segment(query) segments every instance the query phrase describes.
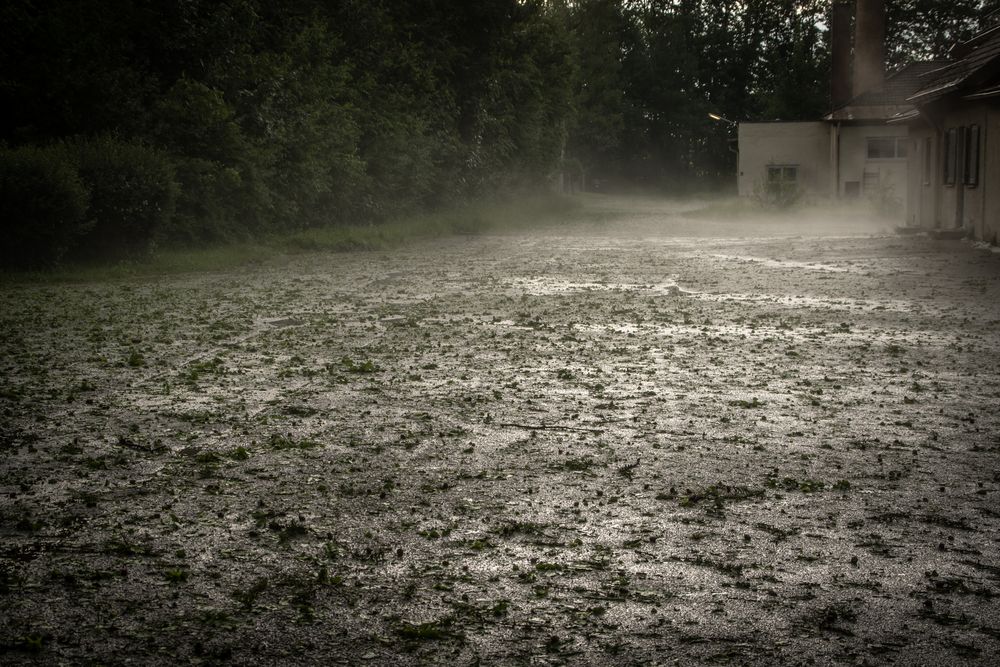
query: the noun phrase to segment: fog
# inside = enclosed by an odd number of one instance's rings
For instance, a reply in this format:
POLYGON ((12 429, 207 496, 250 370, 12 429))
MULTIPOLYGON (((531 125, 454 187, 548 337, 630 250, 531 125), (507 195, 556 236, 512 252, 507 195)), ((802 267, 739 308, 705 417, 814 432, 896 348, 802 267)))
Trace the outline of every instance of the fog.
POLYGON ((903 226, 901 218, 888 218, 877 213, 874 204, 864 200, 857 202, 839 202, 821 199, 813 203, 803 203, 788 207, 770 206, 752 198, 741 198, 723 194, 698 196, 680 199, 651 193, 642 195, 611 195, 585 194, 579 199, 585 204, 586 216, 628 222, 603 228, 609 234, 691 237, 741 238, 754 237, 849 236, 890 233, 903 226))

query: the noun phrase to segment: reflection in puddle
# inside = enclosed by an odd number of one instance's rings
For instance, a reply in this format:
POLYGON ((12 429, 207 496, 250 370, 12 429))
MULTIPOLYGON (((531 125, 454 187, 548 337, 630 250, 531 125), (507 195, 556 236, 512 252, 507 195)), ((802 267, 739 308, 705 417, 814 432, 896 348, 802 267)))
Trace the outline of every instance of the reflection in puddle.
POLYGON ((510 288, 535 296, 577 292, 642 292, 672 296, 676 296, 690 293, 680 288, 673 280, 664 283, 654 284, 641 284, 606 282, 577 282, 546 278, 513 278, 507 281, 510 288))
POLYGON ((947 335, 924 331, 902 331, 882 332, 842 330, 830 327, 801 325, 790 328, 782 325, 742 323, 714 324, 709 328, 702 324, 692 323, 651 323, 618 322, 603 324, 573 324, 573 330, 598 337, 610 334, 639 337, 662 344, 667 343, 671 356, 696 356, 704 353, 692 347, 702 343, 712 345, 731 344, 741 349, 750 343, 759 344, 779 340, 791 343, 807 343, 822 337, 830 346, 835 341, 842 345, 890 344, 947 346, 951 341, 947 335))
POLYGON ((756 264, 770 268, 797 269, 802 269, 816 271, 843 273, 850 272, 856 268, 816 262, 805 262, 789 260, 781 260, 724 254, 710 254, 709 257, 743 263, 756 264))
POLYGON ((715 302, 733 302, 753 304, 771 304, 793 308, 803 308, 842 311, 861 311, 865 312, 886 311, 915 314, 925 312, 925 307, 907 300, 845 299, 832 299, 798 295, 739 294, 735 293, 697 293, 696 297, 703 300, 715 302))

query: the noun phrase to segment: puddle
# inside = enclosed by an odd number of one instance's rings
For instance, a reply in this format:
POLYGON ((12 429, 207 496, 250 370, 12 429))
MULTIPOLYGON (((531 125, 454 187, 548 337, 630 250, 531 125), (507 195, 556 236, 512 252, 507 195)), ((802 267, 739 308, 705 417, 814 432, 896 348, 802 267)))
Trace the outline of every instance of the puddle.
POLYGON ((307 324, 306 320, 290 317, 285 318, 267 319, 263 320, 264 323, 275 328, 284 328, 300 326, 307 324))
POLYGON ((897 313, 939 313, 939 310, 906 300, 866 299, 833 299, 800 295, 779 295, 700 292, 691 294, 699 300, 718 302, 728 302, 752 304, 772 304, 794 309, 799 308, 821 310, 873 312, 880 311, 889 311, 897 313))
POLYGON ((862 268, 851 266, 847 267, 838 265, 818 262, 808 262, 788 260, 778 260, 769 258, 753 257, 724 254, 709 254, 708 257, 741 263, 752 264, 779 269, 796 269, 837 273, 860 272, 862 268))
POLYGON ((526 294, 537 296, 584 292, 638 292, 671 296, 687 295, 691 293, 681 288, 677 283, 672 281, 653 284, 616 283, 612 282, 576 282, 559 279, 537 277, 535 278, 516 278, 507 280, 505 287, 526 294))

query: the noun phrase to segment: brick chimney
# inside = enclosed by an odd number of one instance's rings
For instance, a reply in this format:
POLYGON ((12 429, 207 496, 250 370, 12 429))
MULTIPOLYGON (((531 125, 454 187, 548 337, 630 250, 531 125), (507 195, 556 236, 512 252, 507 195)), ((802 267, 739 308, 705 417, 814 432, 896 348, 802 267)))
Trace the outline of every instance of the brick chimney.
POLYGON ((882 88, 885 76, 885 0, 857 0, 855 21, 853 89, 854 97, 869 90, 882 88))
POLYGON ((848 0, 836 0, 831 9, 831 108, 836 109, 844 105, 852 98, 851 75, 851 28, 853 9, 853 4, 848 0))

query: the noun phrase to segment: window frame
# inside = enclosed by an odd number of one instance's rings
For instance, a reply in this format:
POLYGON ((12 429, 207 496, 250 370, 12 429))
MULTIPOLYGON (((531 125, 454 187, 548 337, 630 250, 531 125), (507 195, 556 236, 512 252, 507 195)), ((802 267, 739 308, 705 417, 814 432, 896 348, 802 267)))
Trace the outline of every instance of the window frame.
POLYGON ((974 188, 978 186, 979 180, 980 143, 981 131, 979 125, 971 125, 965 128, 964 136, 963 183, 966 187, 974 188))
POLYGON ((768 186, 777 185, 783 188, 789 185, 797 186, 799 181, 799 174, 800 164, 766 164, 767 181, 768 186), (771 176, 776 173, 777 179, 771 176), (792 177, 787 177, 790 172, 792 177))
POLYGON ((800 185, 801 165, 789 163, 765 164, 765 189, 769 196, 773 196, 781 198, 792 196, 799 190, 800 185))
POLYGON ((944 133, 943 185, 950 187, 956 186, 957 180, 959 130, 959 127, 950 127, 944 133))
POLYGON ((922 142, 924 163, 923 168, 923 185, 931 185, 934 173, 933 156, 933 152, 934 144, 933 137, 927 135, 922 142))
MULTIPOLYGON (((906 160, 909 152, 907 142, 909 137, 897 135, 890 135, 888 136, 874 136, 866 137, 866 160, 872 161, 879 160, 906 160), (890 142, 892 147, 891 151, 891 155, 873 155, 873 149, 880 142, 890 142)), ((883 151, 875 151, 880 153, 883 151)))

